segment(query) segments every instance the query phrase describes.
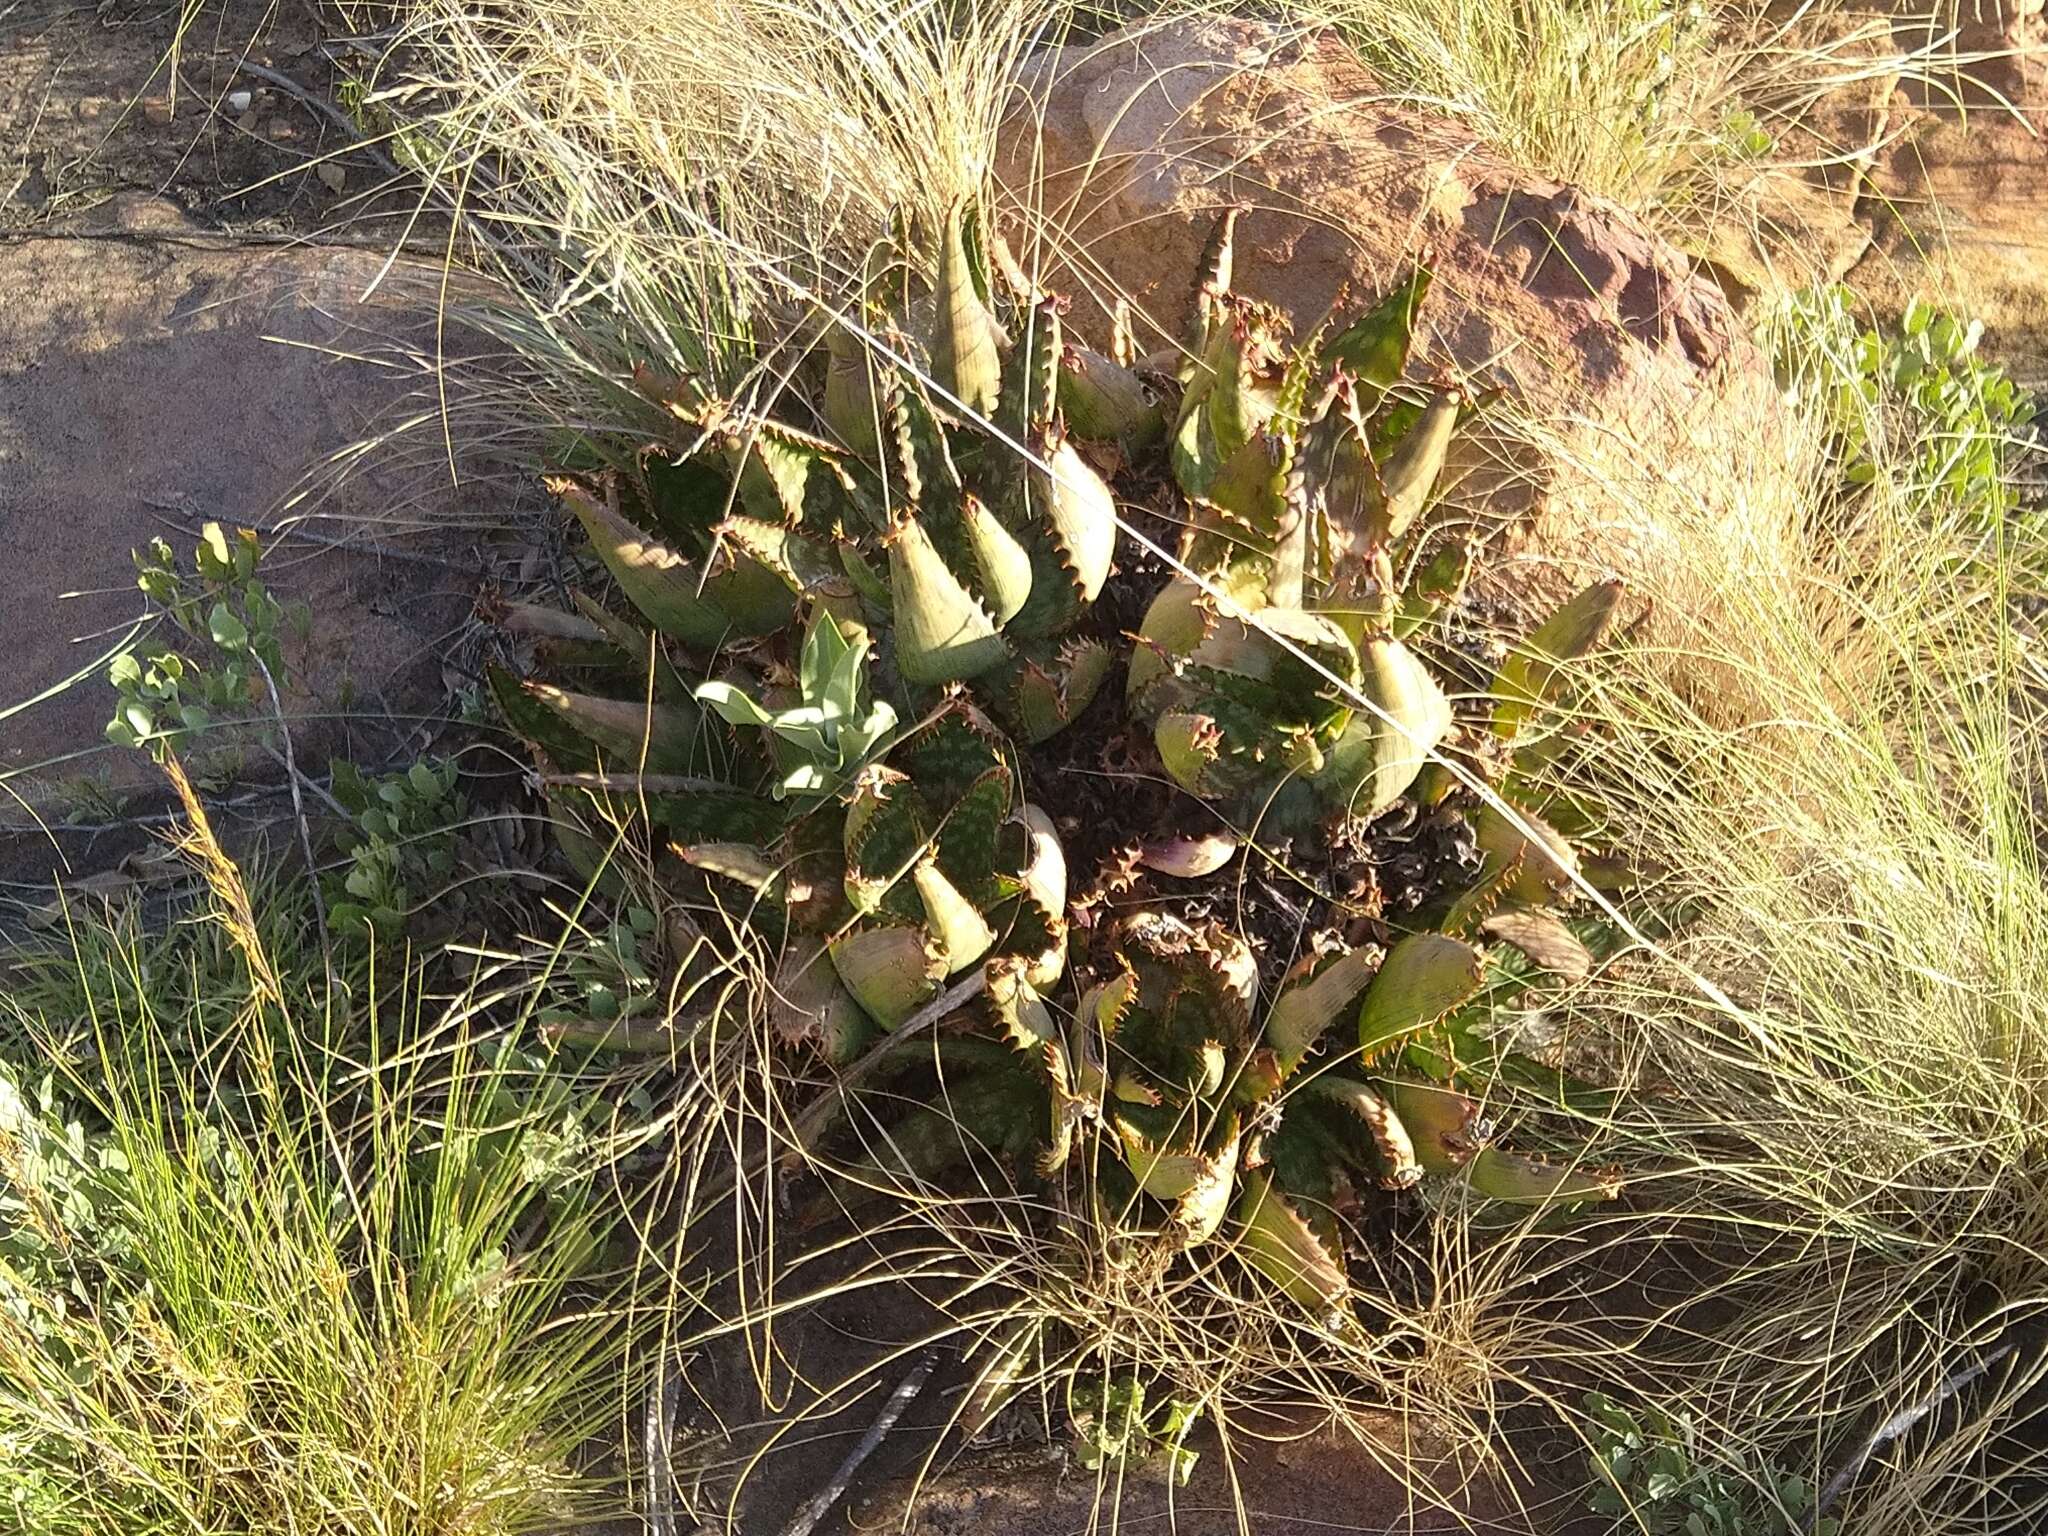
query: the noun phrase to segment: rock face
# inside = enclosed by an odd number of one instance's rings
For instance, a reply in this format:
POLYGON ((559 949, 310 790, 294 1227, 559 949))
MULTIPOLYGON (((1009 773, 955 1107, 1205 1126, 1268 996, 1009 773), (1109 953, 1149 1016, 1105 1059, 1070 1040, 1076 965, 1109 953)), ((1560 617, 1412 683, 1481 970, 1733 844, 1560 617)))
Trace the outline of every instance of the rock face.
MULTIPOLYGON (((395 391, 387 372, 337 359, 328 348, 361 353, 423 324, 423 310, 397 298, 407 285, 401 268, 383 300, 361 301, 384 262, 372 251, 250 246, 214 238, 154 199, 120 199, 90 227, 0 241, 0 535, 8 552, 0 641, 8 662, 0 708, 32 698, 91 666, 143 609, 130 550, 163 535, 187 565, 202 522, 272 524, 310 466, 359 438, 395 391)), ((311 631, 287 643, 286 662, 296 680, 284 703, 307 762, 341 749, 369 764, 391 757, 423 718, 445 713, 446 636, 461 627, 476 582, 455 545, 394 559, 286 537, 266 557, 264 577, 283 597, 310 605, 311 631)), ((104 801, 77 788, 156 790, 162 783, 144 754, 107 747, 101 734, 113 700, 101 665, 72 687, 0 722, 0 767, 10 792, 0 829, 26 832, 3 861, 11 881, 101 861, 85 834, 65 829, 66 813, 84 807, 88 823, 106 820, 104 801), (40 833, 23 800, 51 830, 40 833)), ((419 476, 409 485, 364 472, 328 510, 375 514, 434 493, 419 476)), ((348 523, 315 522, 324 539, 346 543, 362 534, 348 523)), ((274 781, 275 764, 251 765, 274 781)))
POLYGON ((1242 204, 1234 285, 1282 306, 1303 329, 1339 301, 1366 304, 1411 255, 1433 250, 1437 282, 1426 312, 1430 361, 1509 385, 1512 403, 1500 418, 1525 422, 1478 445, 1459 503, 1496 524, 1513 559, 1490 563, 1493 593, 1526 613, 1595 575, 1681 574, 1699 551, 1680 548, 1662 531, 1656 508, 1669 496, 1726 499, 1730 465, 1742 465, 1747 481, 1727 520, 1752 545, 1791 468, 1771 374, 1717 285, 1620 207, 1516 170, 1451 122, 1391 102, 1336 41, 1238 20, 1207 19, 1124 33, 1040 56, 1022 82, 1032 106, 1009 120, 997 171, 1011 196, 1059 238, 1031 252, 1056 289, 1077 294, 1076 321, 1086 332, 1122 294, 1139 318, 1139 346, 1168 345, 1180 334, 1200 250, 1220 209, 1242 204))

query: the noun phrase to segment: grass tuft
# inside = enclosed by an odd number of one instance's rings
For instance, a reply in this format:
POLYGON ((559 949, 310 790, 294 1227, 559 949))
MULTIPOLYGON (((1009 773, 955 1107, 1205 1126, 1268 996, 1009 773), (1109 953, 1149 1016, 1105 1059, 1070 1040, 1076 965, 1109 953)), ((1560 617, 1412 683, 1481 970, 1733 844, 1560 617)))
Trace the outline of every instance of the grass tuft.
POLYGON ((0 1003, 10 1059, 0 1062, 0 1506, 12 1528, 49 1536, 151 1531, 340 1531, 490 1536, 616 1513, 627 1507, 613 1446, 654 1317, 631 1256, 610 1247, 626 1215, 590 1145, 563 1138, 562 1091, 548 1071, 471 1033, 464 999, 439 1011, 410 978, 352 1017, 343 993, 309 1007, 297 984, 318 975, 317 958, 276 966, 241 876, 196 817, 182 839, 213 893, 206 911, 184 922, 220 937, 162 945, 81 922, 69 980, 47 963, 0 1003), (165 964, 191 966, 191 990, 150 979, 165 964))

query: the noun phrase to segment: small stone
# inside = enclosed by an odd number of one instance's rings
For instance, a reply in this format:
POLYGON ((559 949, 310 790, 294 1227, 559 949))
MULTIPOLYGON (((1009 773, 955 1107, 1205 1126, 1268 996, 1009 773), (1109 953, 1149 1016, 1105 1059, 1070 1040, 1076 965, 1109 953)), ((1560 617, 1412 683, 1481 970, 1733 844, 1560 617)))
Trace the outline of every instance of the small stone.
POLYGON ((12 193, 13 200, 30 208, 40 208, 47 203, 50 195, 50 184, 44 170, 45 156, 38 155, 12 193))
POLYGON ((237 115, 247 112, 253 104, 253 92, 245 89, 230 92, 226 98, 226 104, 229 111, 237 115))

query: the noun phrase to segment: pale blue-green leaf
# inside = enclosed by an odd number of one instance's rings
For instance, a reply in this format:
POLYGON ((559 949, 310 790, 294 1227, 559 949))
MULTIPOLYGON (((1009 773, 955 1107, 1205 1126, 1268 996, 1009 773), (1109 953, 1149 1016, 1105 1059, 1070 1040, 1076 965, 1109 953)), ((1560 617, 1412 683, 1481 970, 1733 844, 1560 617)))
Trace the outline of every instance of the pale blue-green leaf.
POLYGON ((753 700, 733 685, 722 681, 711 681, 699 685, 695 691, 695 698, 710 705, 721 717, 731 724, 765 728, 772 724, 772 717, 753 700))

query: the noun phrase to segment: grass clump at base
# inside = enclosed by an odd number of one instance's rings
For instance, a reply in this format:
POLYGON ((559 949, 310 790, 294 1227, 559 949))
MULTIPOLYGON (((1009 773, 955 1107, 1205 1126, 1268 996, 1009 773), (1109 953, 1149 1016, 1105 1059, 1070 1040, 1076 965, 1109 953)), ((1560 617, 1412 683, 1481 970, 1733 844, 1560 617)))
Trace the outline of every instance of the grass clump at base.
POLYGON ((625 1509, 619 1464, 607 1458, 653 1317, 630 1254, 610 1246, 625 1214, 606 1184, 601 1144, 564 1135, 563 1094, 548 1072, 471 1034, 462 1002, 437 1015, 410 980, 356 1011, 318 984, 318 957, 279 973, 238 879, 198 821, 189 844, 210 874, 217 905, 183 920, 202 941, 156 948, 79 923, 70 998, 55 970, 1 1001, 8 1044, 0 1075, 0 1524, 41 1536, 152 1531, 368 1531, 475 1536, 528 1530, 625 1509), (197 994, 152 981, 147 965, 189 963, 197 994))
MULTIPOLYGON (((1660 874, 1652 895, 1682 919, 1659 945, 1624 957, 1562 1013, 1559 1026, 1615 1061, 1624 1092, 1588 1133, 1631 1174, 1637 1209, 1588 1252, 1589 1275, 1633 1274, 1628 1326, 1562 1324, 1547 1348, 1572 1362, 1557 1384, 1594 1378, 1613 1396, 1650 1396, 1755 1462, 1775 1460, 1820 1487, 1849 1467, 1835 1509, 1856 1532, 2023 1529, 2048 1494, 2030 1469, 2043 1355, 2031 1341, 2048 1294, 2040 1197, 2048 1091, 2048 886, 2043 883, 2043 667, 2028 595, 2041 555, 2034 517, 2000 484, 1928 475, 1954 428, 1887 377, 1869 394, 1854 353, 1813 346, 1800 357, 1807 500, 1788 520, 1808 533, 1799 559, 1685 574, 1687 601, 1665 604, 1660 641, 1581 681, 1582 724, 1601 744, 1581 786, 1660 874), (1868 414, 1847 434, 1836 412, 1846 399, 1868 414), (1876 1438, 1899 1413, 1917 1430, 1876 1438)), ((1714 532, 1703 509, 1676 534, 1705 542, 1714 532)))

